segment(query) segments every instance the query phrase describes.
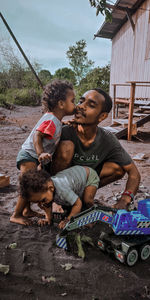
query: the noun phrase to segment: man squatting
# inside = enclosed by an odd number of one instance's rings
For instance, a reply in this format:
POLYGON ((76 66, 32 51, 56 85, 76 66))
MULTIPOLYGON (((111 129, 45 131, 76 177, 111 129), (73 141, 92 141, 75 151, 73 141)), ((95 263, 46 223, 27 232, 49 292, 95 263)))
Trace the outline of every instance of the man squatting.
POLYGON ((80 99, 79 104, 77 105, 74 122, 75 122, 77 126, 71 126, 67 125, 63 127, 62 131, 61 140, 56 150, 53 161, 52 168, 54 174, 71 166, 77 165, 90 167, 97 171, 100 179, 99 188, 111 183, 123 177, 127 173, 128 176, 125 189, 117 203, 115 204, 115 208, 120 209, 127 209, 137 191, 140 180, 140 175, 136 166, 129 155, 121 145, 116 137, 110 132, 101 127, 98 127, 98 124, 108 117, 108 113, 111 111, 112 105, 112 100, 109 95, 99 88, 97 88, 86 92, 80 99))

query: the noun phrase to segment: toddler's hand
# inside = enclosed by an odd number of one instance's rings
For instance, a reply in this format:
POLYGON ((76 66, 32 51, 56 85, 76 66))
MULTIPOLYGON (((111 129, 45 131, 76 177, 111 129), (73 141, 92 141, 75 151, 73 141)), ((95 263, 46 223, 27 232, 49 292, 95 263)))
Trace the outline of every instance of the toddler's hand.
POLYGON ((42 219, 38 220, 38 225, 41 226, 50 225, 51 223, 51 221, 47 219, 42 219))
POLYGON ((38 158, 38 160, 40 163, 44 161, 47 163, 50 161, 51 161, 52 157, 52 155, 48 153, 44 153, 44 152, 40 154, 38 158))
POLYGON ((68 218, 66 218, 60 222, 58 226, 60 229, 63 229, 69 221, 68 218))
POLYGON ((73 117, 72 119, 68 120, 63 120, 62 123, 63 125, 67 125, 71 126, 75 124, 74 119, 73 117))

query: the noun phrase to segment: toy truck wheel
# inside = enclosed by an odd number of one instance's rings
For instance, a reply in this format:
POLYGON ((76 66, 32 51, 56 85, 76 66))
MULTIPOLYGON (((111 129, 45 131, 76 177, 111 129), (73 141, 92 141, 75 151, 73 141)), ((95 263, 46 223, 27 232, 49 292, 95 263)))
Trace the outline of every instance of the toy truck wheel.
POLYGON ((131 248, 133 249, 130 249, 128 253, 126 258, 126 262, 128 266, 132 266, 135 265, 136 261, 137 263, 138 257, 138 253, 136 249, 135 248, 131 248))
POLYGON ((150 245, 148 244, 146 244, 142 246, 140 250, 140 256, 142 260, 147 260, 149 258, 150 254, 150 245))

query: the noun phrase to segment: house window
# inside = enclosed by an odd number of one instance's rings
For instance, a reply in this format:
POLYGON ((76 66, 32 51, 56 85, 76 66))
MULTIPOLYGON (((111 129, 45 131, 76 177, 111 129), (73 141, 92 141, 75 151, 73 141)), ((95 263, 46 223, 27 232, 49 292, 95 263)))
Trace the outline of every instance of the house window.
POLYGON ((150 13, 149 11, 149 16, 148 25, 147 34, 146 49, 145 59, 150 59, 150 13))

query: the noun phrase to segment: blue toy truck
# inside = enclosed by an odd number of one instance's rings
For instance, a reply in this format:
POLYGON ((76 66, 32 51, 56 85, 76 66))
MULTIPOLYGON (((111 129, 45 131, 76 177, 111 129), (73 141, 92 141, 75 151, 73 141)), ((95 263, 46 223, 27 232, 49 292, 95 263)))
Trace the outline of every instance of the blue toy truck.
POLYGON ((146 199, 138 202, 138 206, 137 210, 128 211, 124 210, 118 210, 99 205, 94 205, 93 207, 82 212, 70 220, 62 231, 60 235, 57 236, 56 241, 57 246, 67 250, 67 239, 66 241, 67 233, 88 224, 96 222, 103 222, 109 224, 113 232, 109 234, 102 231, 98 240, 97 245, 102 251, 110 252, 114 254, 116 258, 122 263, 127 263, 128 266, 133 266, 137 261, 139 257, 142 260, 147 260, 150 255, 150 199, 146 199))

